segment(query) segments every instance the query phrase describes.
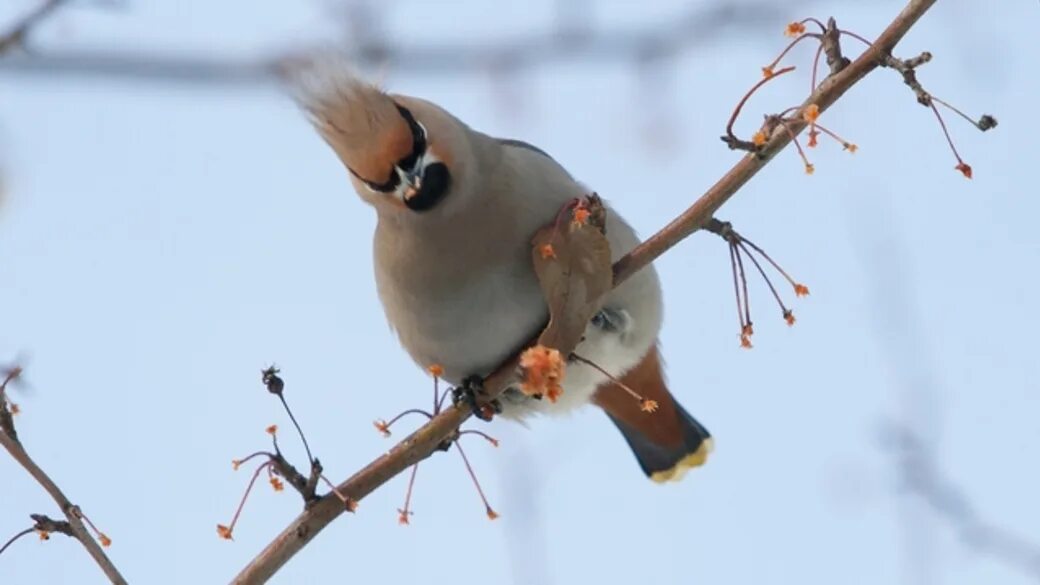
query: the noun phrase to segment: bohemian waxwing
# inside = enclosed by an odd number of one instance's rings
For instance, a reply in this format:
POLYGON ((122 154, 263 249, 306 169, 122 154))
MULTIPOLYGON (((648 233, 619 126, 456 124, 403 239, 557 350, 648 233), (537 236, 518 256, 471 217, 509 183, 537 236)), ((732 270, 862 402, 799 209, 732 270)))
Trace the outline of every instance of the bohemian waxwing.
MULTIPOLYGON (((295 96, 319 132, 347 168, 357 193, 378 212, 374 241, 375 278, 384 311, 405 350, 419 366, 442 365, 444 379, 457 386, 470 376, 485 376, 537 334, 547 319, 547 308, 531 262, 531 239, 536 230, 554 220, 564 204, 589 193, 560 164, 539 148, 520 141, 494 138, 472 129, 439 106, 419 98, 389 94, 358 78, 343 63, 319 63, 295 72, 295 96)), ((712 445, 710 435, 670 394, 664 379, 656 340, 662 323, 662 298, 657 274, 651 265, 630 278, 606 297, 603 310, 588 324, 584 340, 574 353, 592 361, 659 406, 653 415, 641 411, 639 404, 598 371, 579 362, 568 363, 559 401, 538 400, 510 388, 500 398, 504 417, 519 419, 538 413, 559 414, 591 402, 603 409, 625 437, 645 473, 657 482, 679 479, 687 469, 704 463, 712 445)), ((640 242, 631 227, 608 206, 606 232, 615 261, 640 242)))

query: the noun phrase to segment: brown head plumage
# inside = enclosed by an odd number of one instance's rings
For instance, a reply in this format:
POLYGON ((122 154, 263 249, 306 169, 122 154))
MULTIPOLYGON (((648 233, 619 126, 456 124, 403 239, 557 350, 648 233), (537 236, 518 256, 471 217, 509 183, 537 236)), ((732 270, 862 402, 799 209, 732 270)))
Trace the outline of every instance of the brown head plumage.
POLYGON ((351 172, 353 185, 361 198, 375 207, 380 214, 388 213, 394 218, 405 209, 428 217, 427 213, 436 210, 435 216, 447 217, 467 208, 470 197, 479 194, 477 175, 483 160, 498 155, 499 144, 482 134, 474 132, 444 109, 426 100, 397 94, 391 95, 355 75, 344 58, 333 55, 310 59, 285 69, 294 96, 317 130, 351 172))
POLYGON ((361 178, 374 183, 383 183, 390 178, 395 164, 411 152, 413 143, 411 130, 391 97, 379 88, 358 78, 346 63, 340 60, 319 59, 294 72, 294 86, 298 102, 310 116, 312 123, 348 168, 361 178))

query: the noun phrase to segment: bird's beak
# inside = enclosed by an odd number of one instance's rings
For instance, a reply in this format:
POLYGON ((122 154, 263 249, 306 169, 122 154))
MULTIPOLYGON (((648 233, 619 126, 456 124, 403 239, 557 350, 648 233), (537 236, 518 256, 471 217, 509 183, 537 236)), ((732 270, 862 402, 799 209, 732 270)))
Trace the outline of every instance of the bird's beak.
POLYGON ((406 200, 410 199, 419 193, 422 187, 422 169, 416 164, 417 168, 410 171, 401 171, 401 178, 405 185, 404 198, 406 200))

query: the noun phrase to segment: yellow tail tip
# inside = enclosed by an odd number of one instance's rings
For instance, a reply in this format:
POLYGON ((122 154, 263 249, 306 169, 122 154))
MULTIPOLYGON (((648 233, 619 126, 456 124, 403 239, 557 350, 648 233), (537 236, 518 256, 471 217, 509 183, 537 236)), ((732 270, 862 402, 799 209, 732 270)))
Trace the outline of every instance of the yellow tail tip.
POLYGON ((704 440, 696 451, 683 457, 674 466, 669 469, 655 472, 650 475, 650 479, 657 483, 678 482, 691 469, 705 464, 714 446, 712 438, 709 437, 704 440))

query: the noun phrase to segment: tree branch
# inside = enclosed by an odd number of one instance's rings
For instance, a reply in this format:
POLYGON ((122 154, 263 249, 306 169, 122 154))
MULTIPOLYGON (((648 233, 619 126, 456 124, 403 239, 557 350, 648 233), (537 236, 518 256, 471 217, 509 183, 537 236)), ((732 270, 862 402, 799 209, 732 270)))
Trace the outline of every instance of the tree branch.
MULTIPOLYGON (((800 121, 786 124, 790 131, 776 128, 770 139, 757 154, 749 154, 742 159, 686 211, 614 265, 614 286, 618 285, 682 240, 701 228, 719 208, 793 140, 806 124, 800 121)), ((469 409, 449 408, 336 487, 338 491, 357 502, 412 465, 426 458, 470 416, 469 409)), ((265 582, 324 528, 345 510, 342 500, 330 493, 302 513, 235 577, 234 584, 253 584, 265 582)), ((801 107, 816 104, 822 112, 833 104, 858 81, 878 67, 895 46, 936 0, 911 0, 868 49, 846 68, 824 80, 801 107)), ((491 397, 497 396, 508 385, 516 366, 516 357, 507 361, 485 380, 485 387, 491 397)), ((555 348, 568 353, 574 348, 555 348)))
MULTIPOLYGON (((5 392, 7 385, 21 374, 21 369, 16 366, 9 370, 0 387, 0 439, 0 445, 43 487, 56 503, 66 517, 71 532, 56 530, 71 535, 79 541, 113 584, 126 585, 126 581, 84 525, 82 512, 79 507, 72 503, 53 480, 39 467, 26 451, 14 430, 13 420, 6 401, 5 392)), ((41 519, 49 520, 46 516, 32 515, 38 527, 51 531, 50 524, 41 524, 41 519)))

